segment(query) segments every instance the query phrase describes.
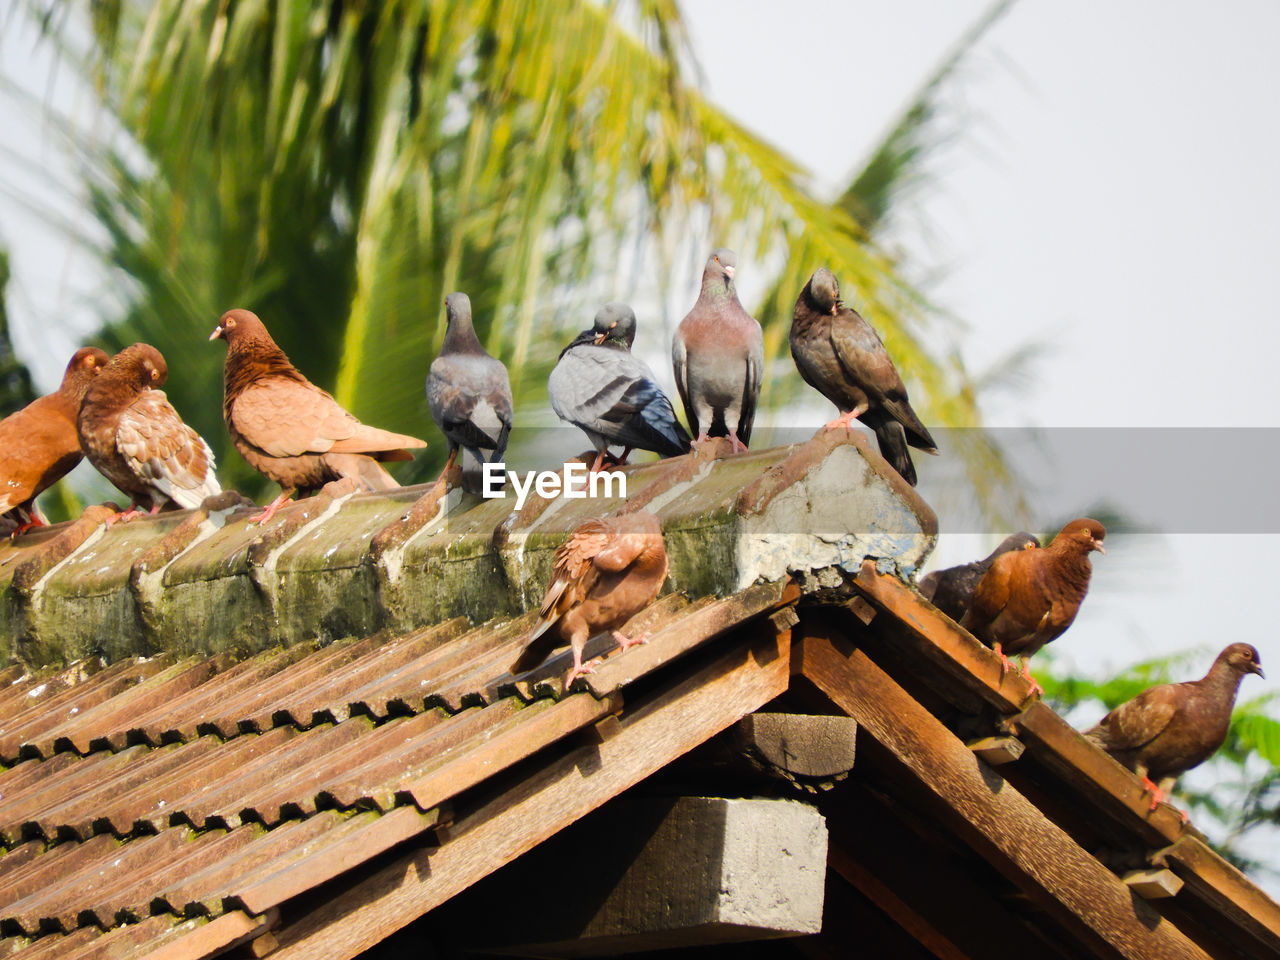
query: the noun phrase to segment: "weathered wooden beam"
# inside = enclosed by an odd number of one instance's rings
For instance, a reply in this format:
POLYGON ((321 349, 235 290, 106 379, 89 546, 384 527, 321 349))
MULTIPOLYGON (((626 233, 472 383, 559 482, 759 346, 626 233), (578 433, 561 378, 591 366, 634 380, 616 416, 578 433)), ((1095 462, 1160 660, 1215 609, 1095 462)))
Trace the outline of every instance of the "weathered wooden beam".
POLYGON ((751 642, 734 647, 647 701, 631 704, 609 736, 588 742, 520 779, 459 820, 442 835, 440 847, 413 850, 277 932, 276 960, 348 960, 541 842, 785 691, 790 677, 790 646, 785 636, 756 636, 751 642))
POLYGON ((1280 906, 1241 872, 1217 854, 1198 838, 1187 835, 1153 858, 1154 865, 1171 867, 1186 884, 1180 898, 1194 897, 1251 935, 1268 954, 1280 956, 1280 906))
POLYGON ((827 830, 822 816, 810 805, 790 800, 622 797, 574 825, 452 901, 439 922, 462 933, 459 946, 467 951, 553 958, 593 957, 812 934, 821 931, 827 856, 827 830), (494 914, 493 904, 504 904, 500 917, 494 914))
POLYGON ((734 727, 734 737, 739 747, 755 759, 762 761, 784 775, 817 779, 828 779, 846 774, 854 766, 857 723, 849 717, 757 712, 744 718, 734 727))
POLYGON ((970 741, 965 745, 985 762, 992 766, 1000 766, 1017 760, 1024 752, 1025 746, 1022 742, 1012 736, 989 736, 970 741))
POLYGON ((876 628, 894 630, 899 641, 957 686, 980 697, 1003 714, 1014 714, 1031 698, 1031 687, 1017 671, 1007 671, 995 653, 980 642, 896 577, 877 573, 874 561, 866 560, 853 584, 874 606, 892 615, 876 621, 876 628), (887 619, 893 626, 882 625, 887 619))
POLYGON ((1133 870, 1126 873, 1121 878, 1126 885, 1140 896, 1147 900, 1171 898, 1176 895, 1183 886, 1183 881, 1167 869, 1149 869, 1133 870))
POLYGON ((949 817, 959 837, 989 861, 1100 956, 1121 956, 1141 960, 1153 957, 1205 959, 1208 954, 1142 901, 1135 901, 1127 887, 1006 782, 983 764, 940 722, 912 698, 861 651, 844 652, 825 639, 805 638, 800 646, 804 675, 862 726, 949 817))
POLYGON ((1170 807, 1162 806, 1153 811, 1137 777, 1082 736, 1045 703, 1037 700, 1003 726, 1025 743, 1038 761, 1079 791, 1093 804, 1154 846, 1164 846, 1183 835, 1183 826, 1180 815, 1170 807))

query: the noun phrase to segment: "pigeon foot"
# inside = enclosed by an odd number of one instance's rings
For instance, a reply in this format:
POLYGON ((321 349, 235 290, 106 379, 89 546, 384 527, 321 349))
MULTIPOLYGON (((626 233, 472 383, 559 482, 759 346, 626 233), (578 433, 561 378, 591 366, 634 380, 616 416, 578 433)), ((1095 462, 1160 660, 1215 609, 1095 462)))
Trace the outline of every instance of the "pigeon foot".
POLYGON ((285 503, 292 499, 292 492, 282 492, 261 512, 252 516, 248 520, 249 523, 255 523, 261 525, 265 525, 285 503))
POLYGON ((33 514, 29 520, 16 527, 9 535, 12 540, 32 529, 48 525, 38 517, 33 514))
POLYGON ((1029 670, 1029 661, 1024 659, 1022 663, 1022 674, 1024 678, 1030 686, 1032 696, 1036 696, 1043 697, 1044 691, 1040 684, 1034 679, 1029 670))
POLYGON ((564 682, 564 690, 567 692, 572 686, 574 682, 578 677, 586 675, 594 674, 596 665, 600 662, 598 659, 590 661, 584 664, 579 661, 575 655, 575 662, 566 676, 564 682))
POLYGON ((636 646, 646 644, 652 633, 647 631, 636 637, 632 638, 626 636, 620 632, 615 630, 611 632, 620 649, 624 651, 636 646))
MULTIPOLYGON (((1144 774, 1141 779, 1144 789, 1144 793, 1149 793, 1151 796, 1149 811, 1155 811, 1165 795, 1161 789, 1144 774)), ((1186 817, 1184 812, 1184 823, 1186 817)))

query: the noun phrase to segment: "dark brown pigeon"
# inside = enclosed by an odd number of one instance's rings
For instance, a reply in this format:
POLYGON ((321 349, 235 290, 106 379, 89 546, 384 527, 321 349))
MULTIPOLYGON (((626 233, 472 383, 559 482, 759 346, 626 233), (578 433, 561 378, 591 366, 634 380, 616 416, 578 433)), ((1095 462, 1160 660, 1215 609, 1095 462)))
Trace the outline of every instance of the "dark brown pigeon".
POLYGON ((882 456, 913 487, 918 480, 908 447, 913 446, 933 455, 937 453, 936 443, 911 406, 902 380, 877 332, 860 315, 840 300, 838 282, 830 271, 822 267, 813 274, 796 301, 789 340, 792 356, 803 379, 836 405, 842 415, 824 426, 848 428, 856 417, 875 432, 882 456))
POLYGON ((6 525, 13 525, 12 537, 44 523, 34 506, 35 498, 72 470, 83 459, 76 428, 76 418, 86 390, 108 360, 108 355, 98 348, 86 347, 77 351, 68 364, 60 387, 0 421, 0 510, 6 525))
POLYGON ((667 576, 668 562, 660 524, 655 514, 643 511, 587 521, 579 526, 555 553, 552 578, 541 608, 541 618, 529 638, 529 644, 511 668, 513 675, 528 671, 546 659, 557 645, 567 642, 573 650, 573 665, 565 679, 566 691, 577 677, 594 671, 594 663, 582 664, 582 652, 588 640, 599 631, 613 630, 613 636, 624 650, 643 641, 648 637, 628 638, 615 630, 655 600, 667 576))
POLYGON ((503 460, 512 423, 513 406, 508 374, 503 364, 485 351, 473 329, 469 297, 465 293, 455 292, 446 296, 447 330, 439 356, 432 362, 426 384, 426 393, 431 415, 449 443, 449 455, 442 476, 453 464, 460 448, 464 447, 482 464, 485 459, 481 451, 492 451, 489 462, 496 463, 503 460))
POLYGON ((1043 692, 1029 673, 1028 659, 1047 643, 1058 637, 1071 625, 1088 590, 1091 572, 1090 551, 1103 552, 1104 525, 1088 517, 1068 522, 1050 544, 1043 549, 1017 550, 997 557, 977 585, 971 605, 959 624, 993 648, 1009 669, 1007 653, 1023 658, 1023 672, 1035 692, 1043 692))
POLYGON ((920 580, 919 588, 921 595, 949 617, 959 623, 970 604, 977 585, 997 556, 1016 550, 1040 548, 1039 540, 1030 533, 1020 532, 1005 538, 996 549, 984 559, 929 573, 920 580))
POLYGON ((740 304, 733 281, 737 260, 732 250, 717 249, 709 258, 703 272, 699 297, 677 329, 673 339, 672 354, 675 379, 690 429, 700 443, 710 437, 729 437, 733 453, 748 448, 762 379, 763 357, 763 336, 761 326, 740 304))
POLYGON ((224 314, 209 339, 225 339, 228 347, 224 368, 224 419, 236 448, 251 466, 283 488, 281 494, 261 513, 249 519, 264 524, 298 490, 312 491, 331 481, 351 477, 370 490, 391 490, 399 486, 378 462, 413 459, 408 448, 425 448, 427 442, 365 425, 341 407, 330 394, 310 383, 292 364, 254 313, 236 308, 224 314))
POLYGON ((129 519, 142 507, 154 514, 170 502, 184 508, 197 508, 206 498, 221 492, 214 470, 214 457, 207 443, 190 427, 184 423, 160 389, 167 377, 167 367, 161 353, 149 344, 137 343, 115 354, 89 386, 78 413, 77 428, 81 447, 95 468, 131 499, 130 509, 120 518, 129 519))
POLYGON ((1211 757, 1225 741, 1240 682, 1247 673, 1264 677, 1257 650, 1247 643, 1235 643, 1222 650, 1203 679, 1154 686, 1108 713, 1099 724, 1084 735, 1140 777, 1146 790, 1151 794, 1150 810, 1154 810, 1182 774, 1211 757))
POLYGON ((630 352, 636 331, 636 315, 626 303, 611 302, 604 305, 594 319, 592 328, 580 333, 561 353, 547 383, 552 410, 562 419, 581 428, 598 451, 591 472, 600 470, 610 444, 625 447, 618 463, 625 463, 632 449, 650 450, 664 457, 679 456, 690 451, 690 437, 678 421, 672 406, 648 366, 630 352))

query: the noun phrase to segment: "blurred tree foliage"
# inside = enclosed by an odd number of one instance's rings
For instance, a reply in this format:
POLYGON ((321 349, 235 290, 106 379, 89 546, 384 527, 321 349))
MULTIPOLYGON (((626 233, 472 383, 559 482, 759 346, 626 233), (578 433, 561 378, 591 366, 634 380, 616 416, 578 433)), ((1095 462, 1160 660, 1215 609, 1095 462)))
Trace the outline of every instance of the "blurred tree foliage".
MULTIPOLYGON (((1009 4, 999 1, 928 82, 868 165, 836 203, 819 198, 799 163, 755 136, 707 101, 689 79, 693 62, 677 0, 602 5, 584 0, 383 0, 98 0, 77 4, 28 0, 71 64, 84 66, 117 132, 82 144, 93 209, 109 238, 103 252, 128 294, 124 314, 103 317, 112 346, 147 339, 169 357, 169 394, 181 411, 218 449, 223 481, 261 496, 263 482, 232 452, 220 420, 222 348, 204 342, 220 313, 235 305, 256 310, 298 366, 362 418, 388 428, 433 439, 422 396, 424 373, 443 336, 442 296, 456 288, 470 293, 481 338, 510 365, 517 406, 517 450, 522 416, 546 406, 544 379, 568 330, 581 328, 600 301, 614 297, 637 253, 657 261, 656 276, 688 258, 694 235, 737 247, 742 259, 769 266, 773 290, 758 307, 770 358, 779 359, 761 402, 777 406, 794 387, 786 341, 793 299, 813 269, 825 263, 886 338, 930 426, 973 428, 980 424, 976 385, 955 355, 941 355, 928 329, 938 318, 879 239, 893 200, 929 149, 936 92, 960 56, 1009 4)), ((970 476, 993 515, 1014 502, 998 449, 983 441, 961 450, 970 476)), ((444 457, 444 444, 436 443, 401 480, 430 476, 444 457)))
POLYGON ((36 396, 29 370, 18 358, 12 344, 5 294, 11 276, 8 253, 0 248, 0 419, 31 403, 36 396))
MULTIPOLYGON (((1250 696, 1247 677, 1233 714, 1227 740, 1219 752, 1204 767, 1190 772, 1177 782, 1172 801, 1188 811, 1193 821, 1210 835, 1218 851, 1242 869, 1252 872, 1264 870, 1278 876, 1275 866, 1252 854, 1245 838, 1250 831, 1263 824, 1280 825, 1280 721, 1269 713, 1277 699, 1274 693, 1250 696)), ((1034 672, 1051 707, 1065 715, 1084 705, 1101 703, 1108 711, 1157 684, 1196 679, 1204 675, 1218 651, 1196 650, 1139 662, 1117 676, 1102 680, 1057 671, 1049 650, 1046 664, 1038 658, 1034 672)))

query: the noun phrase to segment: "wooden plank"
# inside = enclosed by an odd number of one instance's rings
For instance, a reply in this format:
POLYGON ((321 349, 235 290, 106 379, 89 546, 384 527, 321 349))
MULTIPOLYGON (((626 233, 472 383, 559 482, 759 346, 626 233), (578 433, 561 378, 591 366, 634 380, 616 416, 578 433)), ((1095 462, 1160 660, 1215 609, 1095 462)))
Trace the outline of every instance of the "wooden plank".
POLYGON ((1207 954, 1142 901, 1135 901, 1127 887, 1012 787, 994 775, 946 727, 906 693, 860 650, 846 656, 828 641, 807 638, 800 644, 804 675, 898 759, 905 771, 951 814, 957 834, 1101 956, 1119 955, 1137 960, 1191 958, 1206 960, 1207 954))
POLYGON ((1149 845, 1162 847, 1178 839, 1184 832, 1180 814, 1171 807, 1162 806, 1151 812, 1149 799, 1137 777, 1099 748, 1090 743, 1046 704, 1037 700, 1005 725, 1025 743, 1036 758, 1105 813, 1119 821, 1125 828, 1136 832, 1149 845))
POLYGON ((362 828, 345 834, 335 842, 328 842, 324 835, 308 846, 313 847, 307 855, 265 875, 261 871, 246 877, 235 886, 229 900, 231 905, 241 907, 247 914, 260 914, 365 862, 404 841, 421 834, 438 823, 438 809, 423 814, 411 806, 405 806, 373 820, 362 828))
MULTIPOLYGON (((1004 714, 1016 714, 1031 697, 1031 687, 1017 671, 1005 672, 1003 665, 995 653, 895 577, 877 573, 874 560, 865 560, 853 585, 878 608, 888 612, 897 628, 896 635, 924 660, 941 671, 950 681, 975 694, 1004 714)), ((892 629, 885 625, 885 617, 875 621, 878 629, 892 629)))
POLYGON ((659 631, 645 644, 626 651, 626 656, 613 656, 584 679, 588 687, 597 697, 607 696, 642 676, 676 659, 715 636, 781 604, 789 580, 755 585, 740 593, 682 616, 659 631))
POLYGON ((624 714, 612 736, 582 745, 494 797, 442 833, 443 844, 435 850, 414 850, 278 933, 277 960, 348 960, 534 846, 779 695, 789 685, 790 649, 787 639, 774 636, 738 646, 624 714))
POLYGON ((207 960, 235 946, 255 939, 271 930, 279 921, 278 910, 259 917, 251 917, 240 911, 225 914, 210 922, 197 927, 191 932, 175 940, 168 941, 158 949, 147 954, 142 960, 207 960))
POLYGON ((1202 900, 1212 909, 1247 932, 1274 955, 1280 956, 1280 906, 1246 876, 1194 836, 1186 835, 1153 859, 1156 865, 1168 864, 1185 883, 1180 899, 1190 896, 1202 900))
POLYGON ((1025 745, 1014 737, 1006 736, 990 736, 980 738, 969 742, 965 745, 985 762, 992 766, 999 766, 1016 761, 1025 750, 1025 745))
POLYGON ((1171 870, 1167 869, 1149 869, 1133 870, 1124 874, 1122 878, 1123 882, 1146 900, 1173 898, 1185 884, 1171 870))
POLYGON ((518 723, 481 744, 466 750, 398 787, 398 791, 410 793, 419 810, 428 810, 512 765, 546 746, 579 729, 615 714, 622 709, 621 693, 598 701, 589 693, 570 695, 524 723, 518 723))

